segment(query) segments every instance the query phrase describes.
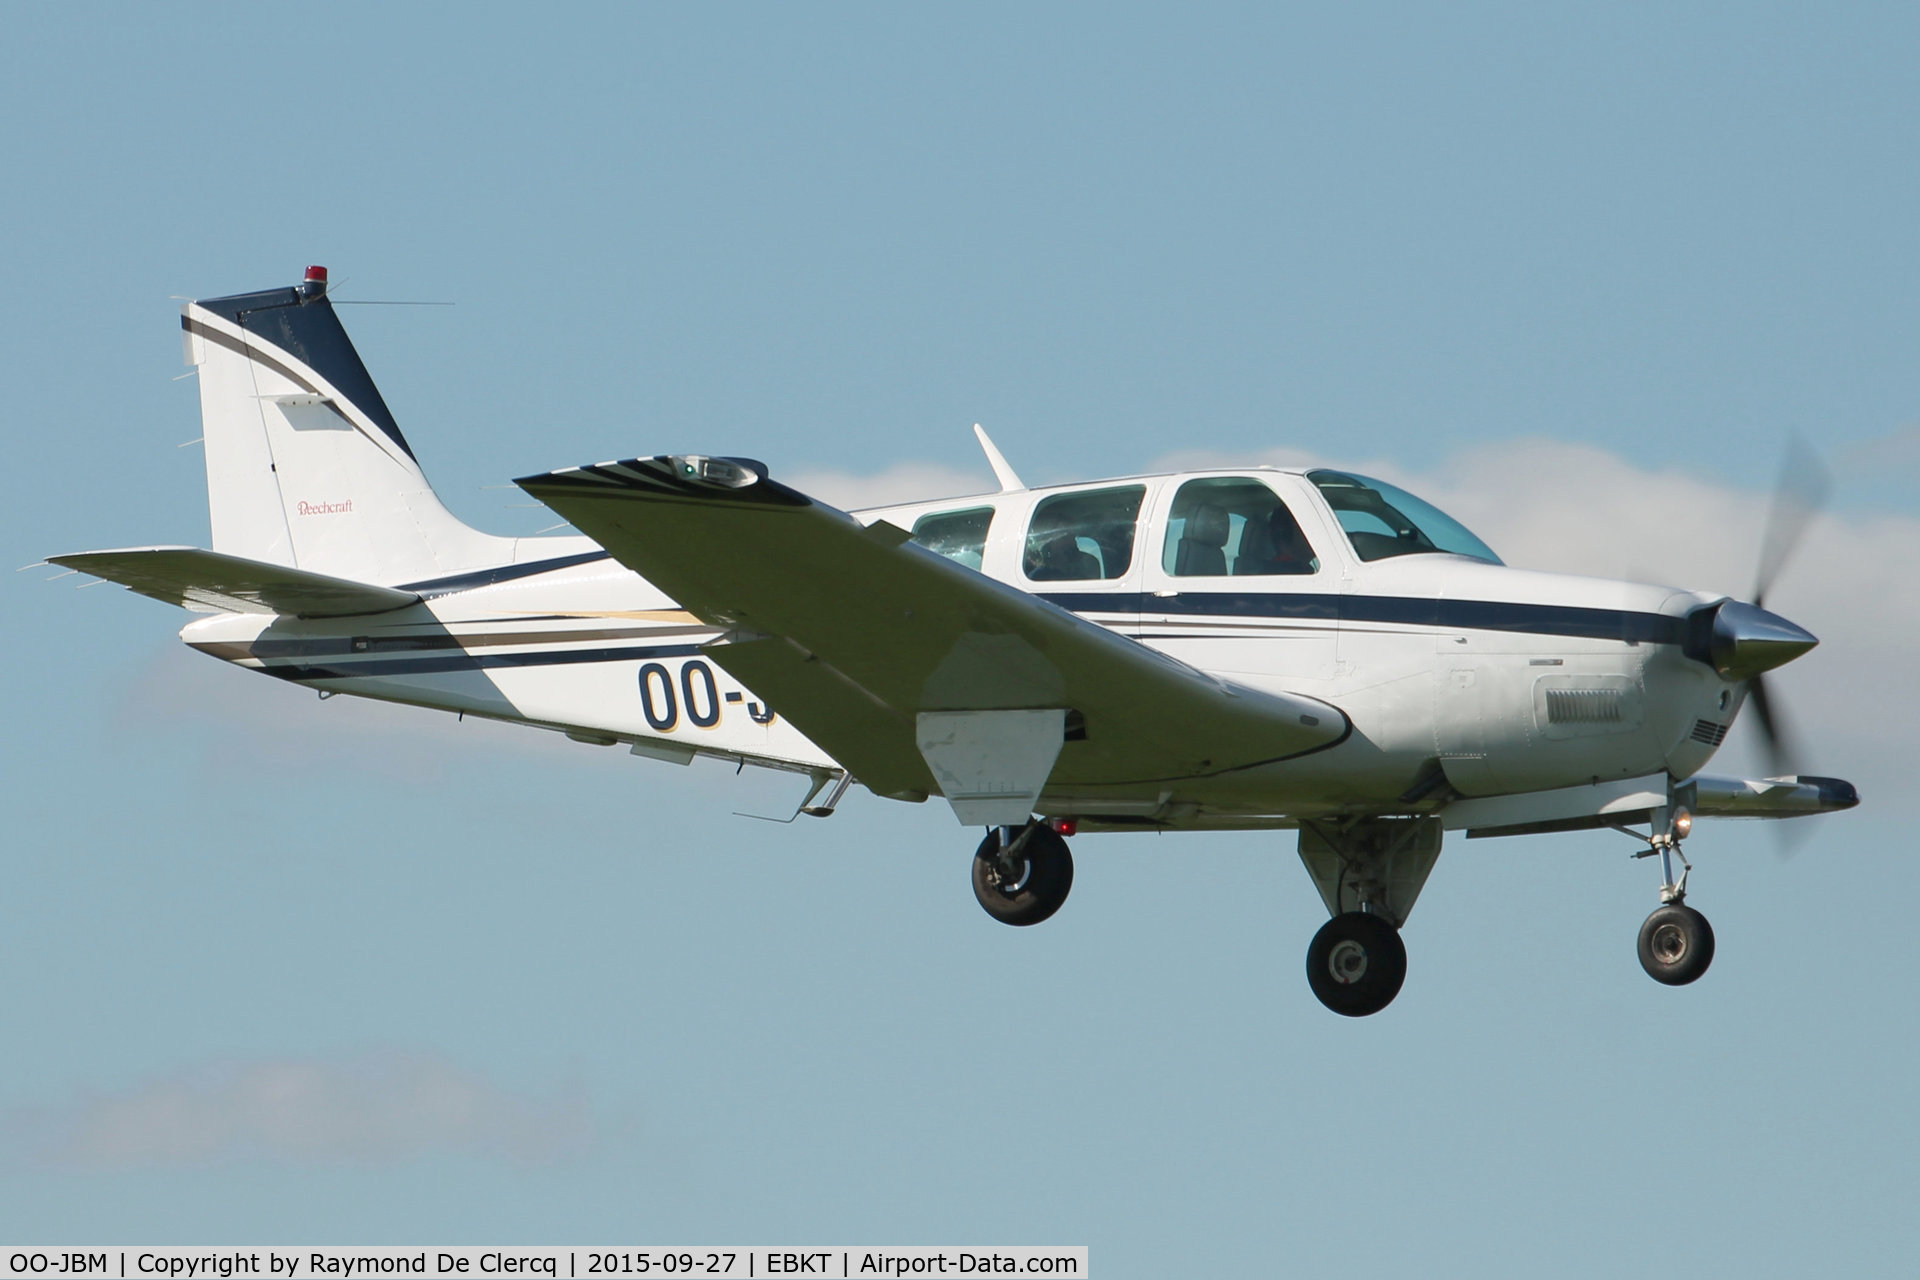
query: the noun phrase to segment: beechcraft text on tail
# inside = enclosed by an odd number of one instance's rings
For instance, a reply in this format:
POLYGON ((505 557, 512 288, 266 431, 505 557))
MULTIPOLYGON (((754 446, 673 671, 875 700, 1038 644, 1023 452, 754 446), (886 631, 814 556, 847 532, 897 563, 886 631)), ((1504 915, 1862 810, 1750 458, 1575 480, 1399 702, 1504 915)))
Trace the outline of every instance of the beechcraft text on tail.
POLYGON ((198 301, 183 308, 186 355, 200 377, 212 547, 158 546, 54 556, 51 561, 201 614, 180 635, 196 651, 313 689, 515 722, 672 764, 711 756, 810 777, 802 814, 829 817, 854 784, 891 801, 943 800, 962 824, 987 829, 972 858, 973 889, 989 916, 1010 925, 1036 925, 1062 907, 1075 876, 1069 837, 1166 830, 1288 830, 1330 915, 1307 955, 1311 989, 1335 1013, 1369 1015, 1392 1001, 1406 972, 1401 932, 1450 831, 1483 837, 1613 827, 1659 867, 1660 904, 1640 930, 1640 962, 1661 983, 1688 984, 1708 968, 1714 935, 1688 897, 1683 841, 1708 817, 1790 818, 1853 807, 1853 786, 1777 766, 1767 779, 1702 774, 1745 705, 1781 753, 1764 673, 1812 650, 1815 636, 1753 602, 1669 587, 1512 569, 1463 526, 1408 492, 1348 470, 1244 467, 1028 488, 981 432, 999 493, 844 513, 781 484, 759 460, 669 453, 565 468, 517 481, 579 534, 515 539, 475 531, 444 508, 342 326, 317 266, 300 285, 198 301))

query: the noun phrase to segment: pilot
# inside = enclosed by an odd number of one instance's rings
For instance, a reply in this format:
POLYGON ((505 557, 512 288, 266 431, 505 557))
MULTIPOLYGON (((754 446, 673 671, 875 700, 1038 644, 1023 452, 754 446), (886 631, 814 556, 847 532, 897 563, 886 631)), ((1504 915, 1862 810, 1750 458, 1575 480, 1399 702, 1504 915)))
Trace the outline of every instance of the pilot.
POLYGON ((1319 566, 1317 558, 1291 513, 1284 505, 1275 505, 1262 526, 1249 522, 1248 534, 1261 533, 1258 539, 1243 535, 1243 549, 1234 566, 1234 575, 1305 575, 1317 572, 1319 566))

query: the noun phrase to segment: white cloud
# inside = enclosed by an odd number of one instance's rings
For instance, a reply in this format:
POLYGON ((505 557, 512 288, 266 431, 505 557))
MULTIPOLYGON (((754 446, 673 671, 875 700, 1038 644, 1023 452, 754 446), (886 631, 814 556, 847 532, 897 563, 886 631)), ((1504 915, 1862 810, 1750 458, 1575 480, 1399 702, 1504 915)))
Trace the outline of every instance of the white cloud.
POLYGON ((624 753, 575 744, 558 733, 355 697, 319 699, 313 690, 237 668, 174 644, 157 654, 116 710, 120 730, 167 735, 176 749, 202 753, 210 767, 222 769, 237 761, 270 762, 293 768, 349 768, 422 785, 439 784, 482 753, 569 753, 573 762, 610 768, 624 761, 624 753), (205 731, 182 738, 184 726, 205 731))
POLYGON ((775 477, 802 492, 845 510, 995 492, 999 489, 983 462, 978 469, 959 469, 940 464, 909 461, 895 464, 880 472, 866 475, 831 469, 814 469, 775 477))
POLYGON ((289 1058, 209 1065, 154 1079, 121 1092, 81 1096, 63 1104, 16 1110, 0 1129, 0 1149, 10 1163, 29 1167, 99 1169, 194 1167, 248 1162, 391 1165, 447 1153, 467 1153, 521 1163, 545 1163, 581 1155, 592 1150, 596 1133, 586 1103, 579 1097, 532 1100, 515 1097, 435 1056, 382 1054, 341 1062, 289 1058))

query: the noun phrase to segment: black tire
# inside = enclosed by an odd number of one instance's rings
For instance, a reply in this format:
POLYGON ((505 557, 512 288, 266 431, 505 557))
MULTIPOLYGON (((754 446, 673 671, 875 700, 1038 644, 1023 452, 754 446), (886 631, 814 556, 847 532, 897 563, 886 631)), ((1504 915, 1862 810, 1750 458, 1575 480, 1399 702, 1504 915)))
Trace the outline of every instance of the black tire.
POLYGON ((1679 986, 1693 983, 1706 972, 1714 956, 1715 940, 1711 926, 1702 914, 1688 906, 1675 904, 1661 907, 1647 918, 1639 932, 1638 953, 1641 964, 1650 977, 1666 985, 1679 986))
POLYGON ((1030 926, 1050 918, 1065 902, 1073 882, 1073 862, 1064 838, 1043 823, 1024 828, 1001 827, 992 829, 976 851, 972 867, 972 887, 981 906, 995 919, 1013 926, 1030 926), (1010 860, 1002 857, 1002 850, 1010 840, 1017 849, 1010 860))
POLYGON ((1334 917, 1315 934, 1307 956, 1307 977, 1314 994, 1329 1010, 1347 1017, 1369 1016, 1387 1007, 1399 992, 1406 974, 1406 950, 1398 932, 1384 917, 1360 912, 1347 912, 1334 917))

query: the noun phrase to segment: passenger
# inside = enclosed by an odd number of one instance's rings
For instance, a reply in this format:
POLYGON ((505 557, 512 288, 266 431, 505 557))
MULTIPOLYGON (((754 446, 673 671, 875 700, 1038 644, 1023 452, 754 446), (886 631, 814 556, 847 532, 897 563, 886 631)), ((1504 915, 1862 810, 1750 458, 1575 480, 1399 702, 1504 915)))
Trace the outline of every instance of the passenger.
POLYGON ((1028 569, 1028 578, 1038 581, 1055 581, 1096 579, 1102 576, 1099 558, 1079 548, 1074 534, 1062 533, 1051 537, 1040 546, 1036 557, 1030 547, 1029 555, 1032 559, 1028 569))

